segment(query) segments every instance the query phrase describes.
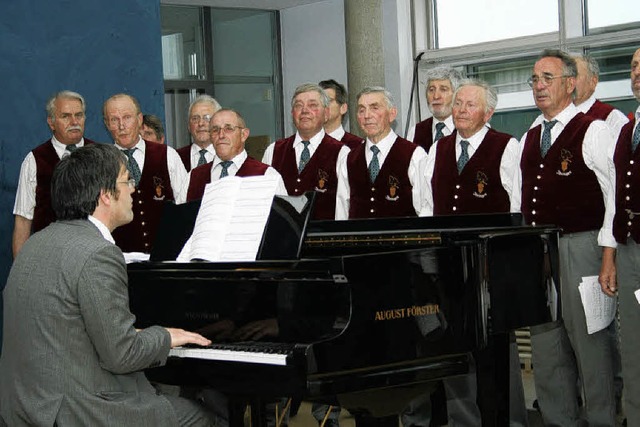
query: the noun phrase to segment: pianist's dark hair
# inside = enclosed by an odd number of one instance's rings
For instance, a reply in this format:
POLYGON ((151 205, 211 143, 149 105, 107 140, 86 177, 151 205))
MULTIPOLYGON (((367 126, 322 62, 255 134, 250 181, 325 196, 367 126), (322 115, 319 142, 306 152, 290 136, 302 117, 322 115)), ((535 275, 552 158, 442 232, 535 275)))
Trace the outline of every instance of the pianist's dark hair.
POLYGON ((59 162, 54 171, 51 184, 51 198, 53 208, 58 220, 85 219, 94 212, 97 206, 101 190, 118 195, 117 180, 122 167, 126 167, 125 158, 121 151, 112 144, 92 144, 76 150, 59 162))

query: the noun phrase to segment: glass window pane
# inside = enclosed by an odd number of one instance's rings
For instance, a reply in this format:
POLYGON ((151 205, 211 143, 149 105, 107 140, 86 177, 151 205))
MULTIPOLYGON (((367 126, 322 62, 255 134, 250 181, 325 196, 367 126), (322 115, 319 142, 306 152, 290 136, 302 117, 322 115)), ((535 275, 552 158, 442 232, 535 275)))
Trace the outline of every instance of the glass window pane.
POLYGON ((637 28, 637 25, 625 25, 623 24, 640 23, 640 9, 636 0, 616 0, 613 2, 602 0, 585 0, 586 4, 588 19, 589 33, 592 34, 600 32, 607 32, 627 28, 637 28))
POLYGON ((163 71, 165 80, 201 80, 206 79, 205 71, 202 14, 201 7, 161 5, 162 33, 163 71))
POLYGON ((558 0, 540 0, 532 3, 528 0, 435 0, 436 6, 437 31, 439 48, 452 47, 552 32, 558 31, 558 0))

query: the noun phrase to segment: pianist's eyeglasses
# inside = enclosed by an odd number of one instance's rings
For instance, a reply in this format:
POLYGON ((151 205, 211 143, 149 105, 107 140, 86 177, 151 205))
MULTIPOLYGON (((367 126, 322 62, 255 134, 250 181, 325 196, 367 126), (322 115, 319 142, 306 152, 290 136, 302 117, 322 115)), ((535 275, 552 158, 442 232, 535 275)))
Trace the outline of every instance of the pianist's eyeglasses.
POLYGON ((133 189, 137 186, 136 185, 135 179, 132 178, 126 181, 119 181, 116 183, 121 183, 126 184, 130 187, 129 188, 133 189))

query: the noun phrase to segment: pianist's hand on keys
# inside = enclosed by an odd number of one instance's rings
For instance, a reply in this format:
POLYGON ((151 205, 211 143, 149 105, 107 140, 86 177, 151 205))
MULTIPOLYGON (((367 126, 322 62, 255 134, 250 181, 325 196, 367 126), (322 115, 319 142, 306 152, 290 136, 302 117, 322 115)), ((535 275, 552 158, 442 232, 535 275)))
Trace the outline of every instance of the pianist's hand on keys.
POLYGON ((171 339, 171 348, 182 346, 186 344, 194 344, 203 346, 207 346, 211 344, 210 340, 197 333, 186 331, 182 329, 174 328, 165 328, 170 333, 171 339))

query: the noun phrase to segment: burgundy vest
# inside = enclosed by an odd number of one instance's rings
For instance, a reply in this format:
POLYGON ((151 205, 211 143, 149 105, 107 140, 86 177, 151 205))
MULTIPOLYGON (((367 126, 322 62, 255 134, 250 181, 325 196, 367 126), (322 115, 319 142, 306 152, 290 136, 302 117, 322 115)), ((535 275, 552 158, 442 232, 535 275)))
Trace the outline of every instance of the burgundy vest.
POLYGON ((362 144, 350 152, 347 159, 350 193, 349 219, 416 216, 412 195, 412 186, 407 173, 412 156, 418 146, 398 136, 392 146, 384 162, 374 183, 371 183, 365 156, 366 144, 362 144))
MULTIPOLYGON (((32 150, 36 164, 36 181, 34 214, 32 222, 32 232, 34 233, 44 228, 56 219, 51 202, 51 181, 54 169, 60 160, 50 139, 32 150)), ((95 143, 94 141, 84 138, 85 145, 95 143)))
POLYGON ((594 172, 585 165, 582 153, 583 140, 587 130, 594 119, 579 112, 568 124, 551 147, 543 160, 540 151, 541 124, 528 131, 520 165, 522 170, 522 204, 521 209, 527 223, 546 224, 554 224, 561 227, 565 233, 579 232, 599 229, 602 225, 604 214, 604 204, 602 192, 594 172))
MULTIPOLYGON (((201 199, 204 193, 206 185, 211 182, 211 171, 213 167, 213 162, 197 167, 191 171, 189 185, 186 198, 187 202, 194 200, 201 199)), ((269 166, 250 157, 247 157, 237 172, 235 176, 244 177, 264 175, 269 166)))
POLYGON ((432 186, 434 209, 434 215, 468 214, 510 212, 510 202, 508 194, 502 184, 500 173, 500 166, 503 153, 512 136, 489 129, 482 142, 478 148, 468 161, 460 174, 458 174, 456 155, 456 132, 439 140, 437 146, 435 166, 431 182, 432 186))
POLYGON ((345 132, 345 133, 340 141, 351 149, 353 149, 363 143, 364 139, 356 135, 352 134, 348 132, 345 132))
POLYGON ((296 196, 301 195, 306 191, 316 191, 315 204, 312 219, 334 219, 336 198, 337 182, 336 165, 339 153, 343 146, 343 144, 326 134, 320 144, 301 173, 299 175, 293 143, 295 136, 276 141, 273 154, 272 165, 281 175, 287 189, 288 194, 296 196))
POLYGON ((180 148, 176 150, 185 167, 185 168, 188 173, 191 169, 191 161, 190 157, 191 153, 191 144, 188 145, 180 148))
POLYGON ((424 148, 427 153, 433 144, 433 135, 432 131, 433 121, 433 117, 429 117, 429 118, 425 120, 418 123, 415 128, 414 143, 424 148))
POLYGON ((625 244, 629 235, 636 242, 640 243, 640 198, 638 194, 640 190, 640 150, 636 149, 632 154, 631 149, 631 144, 635 121, 631 121, 621 128, 614 154, 614 159, 616 174, 616 194, 615 198, 616 208, 613 224, 613 233, 617 242, 625 244))
POLYGON ((605 121, 609 115, 615 108, 608 104, 602 102, 597 99, 592 106, 585 114, 590 117, 601 120, 605 121))
POLYGON ((112 232, 115 242, 123 252, 141 252, 150 253, 158 228, 165 201, 173 201, 174 197, 167 164, 167 146, 163 144, 152 143, 145 141, 146 148, 144 164, 140 181, 132 196, 134 217, 131 223, 119 227, 112 232))

